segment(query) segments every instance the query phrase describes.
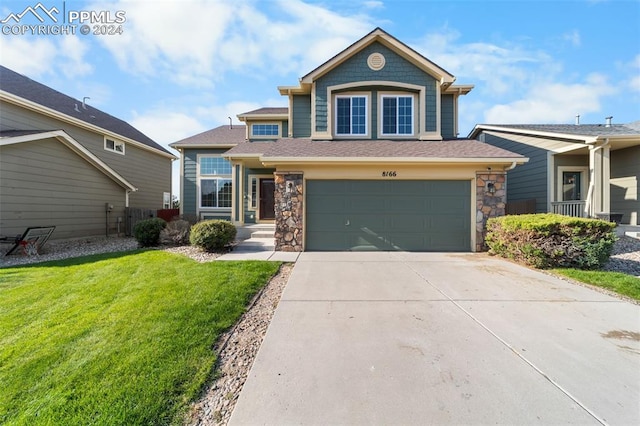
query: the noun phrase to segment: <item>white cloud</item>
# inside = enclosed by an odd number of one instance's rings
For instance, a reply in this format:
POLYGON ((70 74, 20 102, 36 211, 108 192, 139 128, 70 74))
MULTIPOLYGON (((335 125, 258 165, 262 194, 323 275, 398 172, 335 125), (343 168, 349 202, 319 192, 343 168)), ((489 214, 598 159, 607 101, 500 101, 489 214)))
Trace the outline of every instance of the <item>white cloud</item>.
POLYGON ((581 37, 579 31, 574 29, 575 30, 566 33, 562 35, 562 39, 570 44, 575 47, 579 47, 581 44, 581 37))
POLYGON ((546 53, 539 51, 530 51, 522 46, 515 44, 509 44, 505 46, 485 42, 459 43, 460 32, 445 27, 433 33, 428 34, 413 47, 418 51, 456 76, 458 83, 469 83, 476 84, 483 96, 490 94, 494 95, 505 94, 533 79, 558 69, 558 67, 546 53))
POLYGON ((56 70, 61 70, 65 77, 72 78, 89 74, 92 70, 91 66, 85 59, 85 55, 88 49, 86 43, 81 41, 75 36, 58 36, 54 39, 33 38, 24 36, 3 36, 1 58, 3 65, 17 72, 36 78, 40 77, 46 74, 55 74, 56 70))
POLYGON ((616 88, 609 83, 604 75, 596 74, 590 74, 584 82, 571 84, 561 83, 542 83, 534 85, 519 99, 508 103, 496 105, 488 109, 485 114, 485 122, 506 124, 517 123, 564 123, 572 121, 576 113, 583 115, 601 110, 601 98, 616 93, 616 88))
POLYGON ((371 19, 364 15, 346 17, 317 5, 307 4, 299 0, 281 0, 269 3, 192 0, 183 2, 168 2, 152 3, 122 0, 116 3, 96 3, 88 6, 95 10, 125 10, 127 19, 123 26, 123 35, 102 37, 98 40, 111 52, 121 69, 137 74, 154 76, 159 74, 185 85, 196 86, 208 86, 230 71, 248 74, 283 73, 294 71, 298 73, 309 71, 373 28, 371 19), (265 7, 279 11, 270 15, 263 11, 265 7))
POLYGON ((376 0, 367 0, 369 1, 364 1, 363 4, 366 8, 373 9, 382 9, 384 8, 384 4, 382 1, 376 0))

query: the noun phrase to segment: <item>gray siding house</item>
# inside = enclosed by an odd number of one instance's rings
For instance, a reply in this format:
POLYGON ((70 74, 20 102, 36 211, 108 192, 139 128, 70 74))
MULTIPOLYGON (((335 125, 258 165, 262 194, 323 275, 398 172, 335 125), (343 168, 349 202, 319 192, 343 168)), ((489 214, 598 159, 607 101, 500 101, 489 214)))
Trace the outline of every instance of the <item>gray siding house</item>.
POLYGON ((125 207, 160 209, 171 200, 171 164, 175 156, 129 124, 121 120, 4 67, 0 67, 0 235, 15 236, 31 226, 57 226, 52 238, 81 237, 114 233, 119 229, 124 233, 125 207))
POLYGON ((597 217, 619 221, 628 225, 640 225, 640 121, 629 124, 612 124, 609 117, 604 124, 530 125, 477 125, 469 136, 485 143, 527 156, 530 160, 527 164, 508 172, 509 183, 507 201, 510 205, 529 200, 535 200, 535 212, 551 212, 580 217, 597 217))
POLYGON ((488 217, 504 214, 506 170, 528 161, 524 156, 474 140, 457 138, 458 100, 472 90, 473 86, 456 84, 453 75, 381 29, 377 28, 301 78, 296 85, 278 87, 279 93, 287 99, 288 107, 266 107, 237 115, 245 126, 222 126, 171 144, 181 155, 182 214, 195 215, 198 219, 227 218, 239 225, 268 223, 275 225, 275 247, 280 251, 333 250, 475 251, 482 249, 484 225, 488 217))

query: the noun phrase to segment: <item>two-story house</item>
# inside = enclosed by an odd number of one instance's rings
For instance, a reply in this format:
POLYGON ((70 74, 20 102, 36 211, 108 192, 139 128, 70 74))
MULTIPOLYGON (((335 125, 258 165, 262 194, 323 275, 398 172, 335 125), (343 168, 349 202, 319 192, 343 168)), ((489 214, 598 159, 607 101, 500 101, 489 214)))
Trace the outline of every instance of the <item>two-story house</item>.
POLYGON ((171 163, 177 157, 129 124, 89 105, 88 99, 77 100, 0 65, 0 235, 12 237, 22 233, 27 227, 42 226, 56 226, 52 238, 67 238, 124 233, 128 217, 124 214, 127 207, 156 210, 169 207, 171 199, 171 163))
POLYGON ((377 28, 300 79, 298 85, 278 87, 280 94, 288 98, 288 108, 263 108, 237 115, 245 126, 223 126, 170 145, 181 152, 182 213, 205 218, 227 218, 240 225, 264 222, 275 223, 276 251, 329 250, 475 251, 482 249, 484 225, 488 217, 504 214, 507 170, 527 161, 524 156, 474 140, 458 139, 458 99, 472 91, 472 85, 457 85, 453 75, 381 29, 377 28))

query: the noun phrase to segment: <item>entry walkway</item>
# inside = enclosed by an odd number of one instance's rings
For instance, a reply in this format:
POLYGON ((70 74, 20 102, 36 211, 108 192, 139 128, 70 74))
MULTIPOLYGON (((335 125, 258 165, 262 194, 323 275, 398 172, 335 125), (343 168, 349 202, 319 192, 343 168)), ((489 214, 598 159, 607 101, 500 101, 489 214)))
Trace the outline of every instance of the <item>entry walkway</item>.
POLYGON ((230 420, 230 425, 270 424, 360 425, 417 424, 640 424, 640 306, 485 254, 405 253, 331 253, 307 252, 300 254, 230 420))
POLYGON ((274 251, 275 247, 273 237, 269 238, 251 238, 241 241, 234 247, 232 251, 221 256, 215 259, 220 261, 235 260, 262 260, 288 262, 296 262, 300 254, 299 252, 279 252, 274 251))

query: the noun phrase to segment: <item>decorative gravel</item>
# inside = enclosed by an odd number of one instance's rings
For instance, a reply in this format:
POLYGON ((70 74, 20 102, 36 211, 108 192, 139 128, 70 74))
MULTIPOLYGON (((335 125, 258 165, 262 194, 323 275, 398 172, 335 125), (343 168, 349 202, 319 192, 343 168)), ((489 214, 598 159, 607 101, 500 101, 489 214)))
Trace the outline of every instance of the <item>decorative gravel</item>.
POLYGON ((621 272, 633 275, 640 278, 640 239, 630 237, 626 236, 622 236, 614 245, 611 257, 603 269, 608 271, 621 272))

